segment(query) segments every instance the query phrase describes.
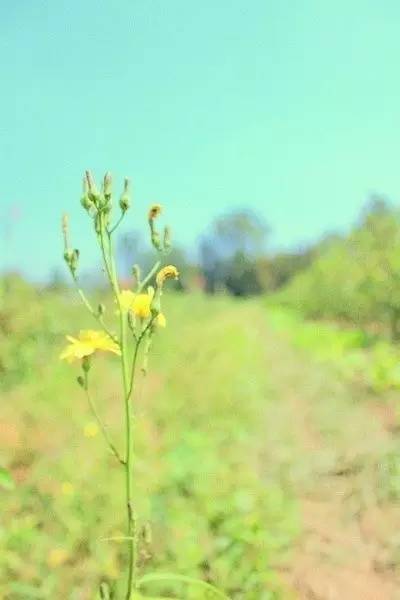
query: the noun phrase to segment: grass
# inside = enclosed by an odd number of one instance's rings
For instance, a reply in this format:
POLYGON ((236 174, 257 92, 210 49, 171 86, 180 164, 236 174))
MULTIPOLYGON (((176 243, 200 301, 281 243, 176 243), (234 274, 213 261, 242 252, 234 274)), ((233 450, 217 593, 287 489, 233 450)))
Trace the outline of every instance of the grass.
MULTIPOLYGON (((334 327, 307 323, 285 311, 264 307, 263 301, 240 301, 191 295, 171 295, 165 298, 169 325, 157 338, 148 376, 139 382, 136 410, 136 507, 141 517, 141 573, 172 572, 215 584, 234 600, 287 600, 301 596, 303 587, 324 598, 328 578, 340 597, 363 597, 377 585, 377 597, 390 597, 385 581, 394 579, 392 566, 398 564, 400 552, 397 533, 400 465, 396 430, 387 431, 377 409, 386 401, 386 392, 378 388, 371 397, 368 380, 363 379, 364 387, 344 376, 338 365, 352 364, 354 352, 365 353, 368 365, 375 346, 359 332, 346 332, 334 327), (380 573, 357 562, 354 556, 371 556, 380 573), (350 539, 337 537, 348 529, 356 548, 353 557, 346 549, 350 539), (307 573, 321 573, 322 582, 309 581, 307 573), (367 542, 359 532, 366 522, 369 528, 367 542), (353 575, 344 589, 344 568, 353 575), (379 516, 371 534, 371 514, 379 516), (367 587, 353 588, 358 579, 367 587), (323 516, 316 525, 314 512, 323 516)), ((57 360, 66 333, 90 325, 89 318, 69 293, 38 293, 16 280, 9 288, 1 313, 0 366, 2 371, 0 417, 0 467, 9 467, 16 482, 15 489, 1 490, 0 545, 0 600, 54 599, 93 600, 102 581, 107 581, 118 599, 126 573, 123 531, 125 514, 120 471, 96 429, 82 392, 75 381, 78 370, 57 360)), ((121 444, 122 409, 117 358, 96 357, 94 390, 98 406, 117 445, 121 444)), ((185 581, 173 582, 150 580, 142 590, 146 597, 203 600, 214 597, 203 589, 189 587, 185 581)))
MULTIPOLYGON (((239 304, 227 299, 205 299, 199 296, 175 296, 168 299, 168 327, 158 338, 149 376, 139 384, 136 427, 136 483, 137 509, 142 518, 143 538, 141 562, 143 571, 171 571, 215 583, 233 598, 264 600, 281 597, 281 586, 272 566, 284 557, 298 529, 296 510, 291 491, 285 488, 279 476, 271 477, 263 461, 265 426, 270 405, 260 324, 263 309, 252 303, 239 304)), ((10 467, 17 482, 16 490, 4 493, 0 534, 0 596, 7 600, 58 597, 83 600, 94 598, 101 580, 106 580, 117 595, 125 573, 123 533, 124 508, 119 471, 105 449, 99 435, 85 437, 94 431, 84 397, 74 380, 77 370, 57 361, 64 334, 85 325, 84 312, 67 297, 46 295, 39 299, 32 295, 28 304, 21 300, 19 317, 12 308, 12 335, 3 337, 2 347, 12 366, 6 372, 1 410, 2 445, 0 449, 1 464, 10 467), (35 349, 26 362, 19 362, 19 353, 33 342, 35 349)), ((95 389, 99 407, 119 445, 122 404, 118 387, 118 362, 111 357, 97 359, 95 389)), ((150 584, 146 593, 202 599, 205 592, 191 594, 184 584, 150 584)), ((18 290, 19 297, 32 290, 18 290)))

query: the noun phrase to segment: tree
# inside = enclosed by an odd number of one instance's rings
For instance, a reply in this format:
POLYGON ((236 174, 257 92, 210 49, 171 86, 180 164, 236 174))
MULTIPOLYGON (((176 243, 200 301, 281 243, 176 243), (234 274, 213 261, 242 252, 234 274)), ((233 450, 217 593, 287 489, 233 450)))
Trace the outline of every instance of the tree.
POLYGON ((265 242, 268 229, 261 219, 254 213, 246 211, 237 211, 217 218, 212 224, 210 233, 202 238, 200 245, 200 256, 201 268, 206 284, 206 291, 213 293, 222 286, 234 295, 245 296, 260 293, 262 287, 257 262, 264 252, 265 242))

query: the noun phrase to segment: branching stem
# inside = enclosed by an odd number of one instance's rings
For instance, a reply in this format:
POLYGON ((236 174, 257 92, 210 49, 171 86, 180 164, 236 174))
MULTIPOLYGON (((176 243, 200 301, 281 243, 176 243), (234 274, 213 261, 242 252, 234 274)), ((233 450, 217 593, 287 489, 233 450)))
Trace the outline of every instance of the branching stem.
POLYGON ((105 440, 110 450, 114 455, 119 462, 121 464, 125 466, 125 460, 121 456, 116 447, 112 442, 106 427, 100 416, 98 412, 95 404, 89 390, 88 381, 88 374, 86 371, 84 374, 84 388, 89 405, 92 412, 99 426, 105 440))

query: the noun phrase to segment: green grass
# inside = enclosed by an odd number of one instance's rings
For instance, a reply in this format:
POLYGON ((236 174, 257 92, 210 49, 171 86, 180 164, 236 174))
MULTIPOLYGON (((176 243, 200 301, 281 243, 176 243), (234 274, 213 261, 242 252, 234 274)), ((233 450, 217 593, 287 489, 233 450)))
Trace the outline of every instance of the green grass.
MULTIPOLYGON (((170 571, 211 581, 235 599, 266 600, 281 597, 283 592, 274 568, 284 559, 298 531, 298 517, 292 491, 283 481, 279 470, 269 470, 265 455, 268 414, 273 409, 266 374, 262 307, 256 304, 192 296, 173 296, 167 299, 168 328, 158 336, 148 378, 139 383, 136 413, 136 507, 146 534, 141 553, 142 571, 170 571)), ((93 324, 82 308, 64 296, 47 294, 38 299, 30 289, 10 291, 2 316, 4 324, 0 356, 7 357, 2 385, 0 466, 9 467, 17 483, 15 490, 2 491, 0 538, 0 597, 6 600, 65 598, 80 600, 93 599, 101 581, 107 581, 118 598, 123 588, 125 569, 125 547, 122 541, 108 539, 123 536, 125 516, 122 475, 99 435, 88 439, 83 433, 91 419, 85 399, 75 381, 79 368, 61 363, 58 358, 65 334, 93 324)), ((121 444, 122 403, 120 395, 118 359, 98 357, 90 374, 100 409, 117 444, 121 444)), ((151 595, 205 598, 205 592, 190 592, 186 585, 150 584, 145 591, 151 595)))
MULTIPOLYGON (((378 363, 372 360, 384 348, 397 355, 397 349, 358 332, 304 321, 289 311, 265 306, 262 300, 246 301, 190 295, 165 295, 167 326, 157 337, 147 378, 141 378, 137 388, 135 432, 136 448, 135 504, 141 520, 141 573, 171 572, 213 583, 235 600, 287 600, 293 597, 283 573, 291 571, 299 536, 304 536, 310 524, 302 523, 302 499, 317 498, 329 504, 342 497, 342 508, 352 524, 375 506, 391 532, 382 551, 390 564, 397 564, 400 554, 394 512, 400 496, 400 454, 396 437, 388 433, 371 411, 371 374, 378 363)), ((0 368, 2 373, 0 415, 0 467, 9 469, 16 483, 14 489, 1 470, 0 561, 0 600, 52 599, 96 600, 100 582, 107 582, 117 600, 121 598, 126 574, 125 529, 123 473, 98 434, 89 438, 92 420, 84 395, 75 380, 80 368, 58 361, 65 335, 94 325, 72 293, 44 293, 40 295, 17 280, 10 287, 0 310, 0 368)), ((116 443, 121 449, 123 421, 118 358, 110 355, 96 357, 90 375, 98 406, 116 443)), ((183 582, 151 582, 140 591, 148 598, 212 599, 212 594, 183 582)), ((380 402, 386 399, 384 388, 376 386, 373 398, 380 402)), ((342 556, 342 547, 332 547, 333 557, 342 556)), ((109 303, 106 314, 112 319, 116 308, 109 303)), ((318 570, 321 558, 318 554, 313 568, 318 570)))

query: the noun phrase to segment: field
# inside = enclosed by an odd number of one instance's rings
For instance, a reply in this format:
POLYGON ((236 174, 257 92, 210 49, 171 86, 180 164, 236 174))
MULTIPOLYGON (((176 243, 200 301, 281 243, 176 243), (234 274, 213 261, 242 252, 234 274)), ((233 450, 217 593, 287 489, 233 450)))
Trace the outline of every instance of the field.
MULTIPOLYGON (((399 521, 400 469, 397 435, 396 386, 377 389, 355 367, 347 377, 342 364, 353 364, 355 351, 368 366, 371 350, 342 344, 340 332, 325 334, 327 349, 336 338, 337 353, 325 352, 317 324, 306 324, 261 299, 245 300, 189 294, 171 294, 166 299, 169 326, 158 335, 148 375, 139 382, 135 424, 136 454, 135 491, 143 541, 140 561, 142 570, 172 571, 212 582, 235 600, 308 599, 393 599, 400 596, 400 584, 396 572, 400 556, 400 540, 396 526, 399 521)), ((4 600, 51 599, 90 600, 95 598, 101 581, 107 581, 117 595, 123 588, 125 571, 124 522, 124 503, 120 470, 106 449, 76 380, 77 368, 58 361, 65 334, 93 325, 71 291, 39 293, 17 279, 8 285, 1 314, 0 369, 2 373, 0 415, 0 466, 9 468, 16 486, 6 485, 1 492, 0 554, 0 598, 4 600)), ((92 375, 98 406, 117 444, 122 442, 118 360, 112 357, 98 357, 92 375)), ((148 597, 213 598, 182 584, 150 584, 145 592, 148 597)))

